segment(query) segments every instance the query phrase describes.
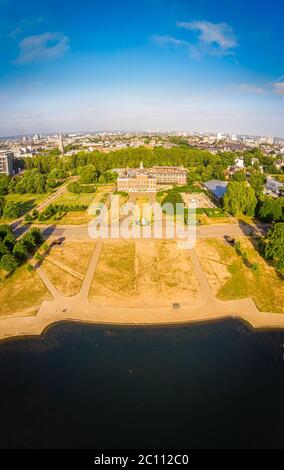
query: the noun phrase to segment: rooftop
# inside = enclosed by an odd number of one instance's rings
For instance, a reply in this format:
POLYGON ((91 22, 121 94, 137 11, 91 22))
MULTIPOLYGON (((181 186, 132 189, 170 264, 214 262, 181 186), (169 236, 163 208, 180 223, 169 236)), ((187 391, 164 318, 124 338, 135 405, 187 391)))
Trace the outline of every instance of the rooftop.
POLYGON ((219 198, 223 197, 225 193, 227 188, 228 182, 224 181, 216 180, 211 180, 206 182, 205 181, 204 185, 207 189, 211 191, 215 196, 219 198))

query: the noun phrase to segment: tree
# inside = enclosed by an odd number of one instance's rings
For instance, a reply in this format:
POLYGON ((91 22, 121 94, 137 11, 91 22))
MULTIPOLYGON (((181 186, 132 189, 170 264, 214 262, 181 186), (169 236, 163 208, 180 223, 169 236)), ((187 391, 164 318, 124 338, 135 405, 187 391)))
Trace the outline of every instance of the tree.
POLYGON ((267 239, 267 243, 265 247, 265 258, 272 259, 276 262, 276 266, 279 270, 284 268, 284 223, 276 223, 270 231, 269 231, 267 239))
POLYGON ((16 240, 13 234, 10 233, 6 235, 3 241, 4 244, 10 252, 12 252, 15 244, 16 242, 16 240))
POLYGON ((225 178, 224 170, 221 164, 217 164, 213 166, 213 175, 212 175, 214 179, 220 180, 224 180, 225 178))
POLYGON ((248 184, 247 182, 238 182, 232 181, 228 184, 226 192, 223 199, 223 203, 224 211, 230 213, 235 216, 239 213, 247 214, 251 216, 255 214, 254 213, 257 202, 254 191, 248 184))
POLYGON ((81 167, 78 172, 81 178, 81 182, 84 184, 89 184, 94 182, 97 180, 98 174, 96 167, 92 164, 88 164, 88 165, 81 167))
POLYGON ((242 170, 241 170, 237 171, 237 172, 233 174, 232 179, 235 181, 242 182, 246 181, 246 175, 244 171, 242 170))
POLYGON ((24 218, 25 222, 30 223, 31 223, 33 219, 31 215, 29 214, 30 213, 26 214, 24 218))
POLYGON ((256 171, 253 171, 250 176, 249 181, 251 186, 254 190, 257 197, 258 198, 260 198, 262 196, 263 192, 263 188, 265 180, 265 176, 260 172, 256 171))
POLYGON ((269 222, 272 221, 274 222, 283 220, 284 198, 284 197, 275 198, 269 197, 265 197, 265 199, 263 200, 259 209, 259 217, 269 222))
POLYGON ((74 182, 70 183, 67 187, 68 191, 72 192, 73 193, 77 194, 81 193, 81 185, 77 182, 74 182))
POLYGON ((43 238, 42 232, 37 228, 33 228, 29 233, 34 239, 36 245, 38 245, 42 244, 44 239, 43 238))
POLYGON ((20 241, 16 243, 13 249, 13 254, 16 259, 19 262, 17 263, 22 263, 26 261, 27 259, 27 253, 24 244, 20 241))
POLYGON ((0 217, 2 217, 5 203, 5 201, 4 197, 0 196, 0 217))
POLYGON ((4 196, 4 195, 8 194, 9 190, 9 186, 10 180, 9 176, 2 174, 0 176, 0 196, 4 196))
POLYGON ((12 234, 12 230, 10 226, 7 224, 2 224, 4 225, 0 225, 0 240, 4 240, 4 239, 8 234, 12 234))
POLYGON ((20 215, 20 210, 18 204, 17 204, 12 201, 9 201, 5 203, 3 213, 3 217, 7 219, 15 219, 19 217, 20 215))
POLYGON ((1 242, 0 240, 0 258, 4 255, 9 253, 9 249, 7 247, 2 240, 1 242))
POLYGON ((36 246, 36 242, 33 236, 30 232, 28 232, 23 236, 21 240, 25 248, 28 252, 33 252, 36 246))
POLYGON ((15 257, 11 254, 10 253, 2 256, 0 263, 1 266, 5 271, 10 272, 14 271, 16 269, 17 265, 17 261, 15 257))

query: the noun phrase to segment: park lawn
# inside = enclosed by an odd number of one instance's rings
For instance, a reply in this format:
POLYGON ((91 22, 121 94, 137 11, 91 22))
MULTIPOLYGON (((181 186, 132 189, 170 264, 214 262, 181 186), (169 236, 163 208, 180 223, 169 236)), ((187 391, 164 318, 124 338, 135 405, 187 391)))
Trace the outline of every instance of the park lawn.
MULTIPOLYGON (((88 215, 87 211, 78 212, 74 212, 70 211, 60 219, 55 221, 56 225, 84 225, 89 223, 93 218, 92 216, 88 215)), ((49 221, 47 221, 42 222, 46 224, 46 223, 51 221, 52 219, 47 220, 49 221)))
POLYGON ((14 273, 7 277, 3 277, 7 274, 3 271, 0 272, 0 316, 13 315, 34 315, 38 310, 43 300, 52 300, 51 296, 39 277, 35 272, 29 273, 25 264, 17 269, 14 273))
POLYGON ((208 244, 211 248, 213 253, 217 253, 215 261, 211 259, 213 255, 209 255, 207 261, 207 265, 211 265, 211 268, 219 282, 219 289, 217 293, 217 297, 222 300, 226 300, 249 297, 252 297, 260 311, 269 312, 284 313, 284 283, 273 267, 264 260, 255 248, 251 240, 242 238, 240 240, 242 250, 247 252, 248 256, 248 260, 250 264, 257 263, 259 267, 258 271, 253 271, 250 267, 246 266, 241 256, 239 256, 234 248, 225 245, 224 242, 216 239, 203 242, 208 244), (227 274, 223 276, 220 270, 221 265, 226 268, 227 274))
POLYGON ((102 252, 100 256, 90 292, 90 298, 100 295, 104 295, 107 291, 107 295, 118 294, 125 296, 135 292, 135 243, 126 241, 105 241, 103 247, 102 252))
POLYGON ((97 193, 82 193, 76 194, 71 192, 67 190, 67 191, 58 197, 53 203, 54 204, 76 205, 86 205, 88 206, 94 199, 97 193))
POLYGON ((212 217, 208 217, 206 213, 205 212, 200 214, 200 213, 196 215, 196 218, 199 224, 202 225, 206 225, 225 224, 233 223, 235 222, 233 218, 224 216, 212 217))
POLYGON ((199 294, 199 286, 195 276, 191 262, 188 256, 187 250, 182 250, 177 248, 176 242, 165 240, 160 241, 148 240, 136 240, 136 292, 141 300, 141 304, 157 305, 170 304, 177 301, 191 302, 195 302, 199 294))
POLYGON ((41 264, 41 267, 49 279, 56 288, 62 295, 67 296, 72 296, 79 292, 81 285, 82 281, 78 278, 61 268, 55 265, 51 262, 46 259, 45 258, 41 264))
POLYGON ((39 204, 43 202, 50 194, 13 194, 13 193, 5 196, 5 200, 10 202, 10 201, 14 202, 19 205, 20 209, 20 215, 22 216, 33 209, 39 204))
POLYGON ((71 268, 79 273, 83 275, 85 273, 91 258, 96 242, 91 240, 86 241, 65 241, 61 246, 55 245, 48 251, 48 255, 52 258, 58 261, 66 266, 71 268))

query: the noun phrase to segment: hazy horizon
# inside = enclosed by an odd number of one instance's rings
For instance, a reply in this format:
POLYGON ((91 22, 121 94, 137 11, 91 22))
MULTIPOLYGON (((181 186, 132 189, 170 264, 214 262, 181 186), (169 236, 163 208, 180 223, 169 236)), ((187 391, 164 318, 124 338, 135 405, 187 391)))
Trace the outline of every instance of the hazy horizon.
POLYGON ((284 6, 273 0, 269 7, 254 0, 250 2, 217 0, 214 4, 208 0, 202 2, 181 0, 141 0, 134 3, 128 0, 104 2, 100 0, 85 0, 84 7, 76 0, 70 0, 67 6, 52 0, 47 0, 41 4, 32 0, 23 0, 20 4, 14 0, 0 0, 2 55, 0 66, 0 136, 23 134, 67 132, 78 132, 80 128, 92 133, 96 128, 111 131, 119 129, 142 132, 146 129, 197 132, 284 136, 284 84, 283 31, 282 22, 284 6))

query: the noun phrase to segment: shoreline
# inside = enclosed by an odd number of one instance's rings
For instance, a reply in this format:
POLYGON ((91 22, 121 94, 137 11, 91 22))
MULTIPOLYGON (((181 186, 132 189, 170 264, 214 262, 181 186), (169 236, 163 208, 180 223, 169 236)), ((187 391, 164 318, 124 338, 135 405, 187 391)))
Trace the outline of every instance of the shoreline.
POLYGON ((59 304, 52 301, 44 301, 38 312, 35 316, 16 316, 0 319, 0 341, 7 339, 24 337, 41 336, 52 326, 62 322, 70 322, 90 324, 101 326, 123 327, 173 327, 227 320, 228 319, 238 319, 256 331, 265 330, 284 330, 284 314, 278 313, 259 312, 252 299, 242 299, 227 301, 222 301, 215 299, 205 300, 193 305, 185 305, 176 310, 171 307, 138 308, 134 307, 105 307, 82 301, 77 295, 59 304), (78 314, 79 308, 85 313, 78 314))

